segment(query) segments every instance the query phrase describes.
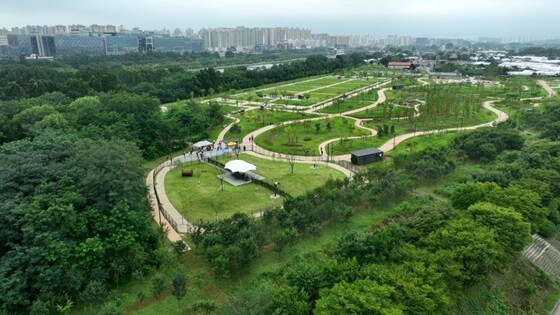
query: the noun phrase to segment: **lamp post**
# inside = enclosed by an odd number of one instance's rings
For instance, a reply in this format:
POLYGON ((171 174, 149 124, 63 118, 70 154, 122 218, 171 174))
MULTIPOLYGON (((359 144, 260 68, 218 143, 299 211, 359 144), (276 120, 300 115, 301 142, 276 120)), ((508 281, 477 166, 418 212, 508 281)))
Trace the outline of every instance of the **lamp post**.
POLYGON ((160 226, 164 227, 163 226, 163 223, 161 218, 161 214, 163 209, 163 205, 160 203, 158 203, 158 213, 160 226))
POLYGON ((274 197, 276 198, 280 197, 278 195, 278 191, 280 184, 280 183, 276 181, 274 184, 275 188, 275 192, 274 197))

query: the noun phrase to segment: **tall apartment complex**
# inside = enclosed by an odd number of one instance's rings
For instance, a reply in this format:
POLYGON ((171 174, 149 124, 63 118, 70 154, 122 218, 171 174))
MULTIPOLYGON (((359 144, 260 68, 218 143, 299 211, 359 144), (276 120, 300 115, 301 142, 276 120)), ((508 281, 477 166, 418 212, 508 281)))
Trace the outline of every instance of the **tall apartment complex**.
POLYGON ((299 28, 285 28, 281 27, 271 28, 246 28, 241 26, 234 28, 221 28, 203 29, 199 31, 199 36, 203 39, 206 49, 214 51, 224 51, 233 46, 236 50, 252 50, 256 47, 267 48, 275 48, 279 45, 286 44, 291 44, 298 47, 302 45, 297 45, 307 40, 311 39, 311 30, 299 28))

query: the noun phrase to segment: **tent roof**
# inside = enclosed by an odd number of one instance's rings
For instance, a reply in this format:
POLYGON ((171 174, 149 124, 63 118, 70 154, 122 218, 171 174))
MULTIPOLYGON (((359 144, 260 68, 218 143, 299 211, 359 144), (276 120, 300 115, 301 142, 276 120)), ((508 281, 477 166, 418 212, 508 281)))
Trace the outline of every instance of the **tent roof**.
POLYGON ((247 171, 256 170, 256 166, 252 164, 246 162, 242 160, 233 160, 228 162, 227 162, 224 167, 226 169, 231 170, 229 171, 236 173, 234 172, 246 173, 247 171))
POLYGON ((204 141, 200 141, 194 144, 193 143, 193 147, 198 148, 209 146, 214 144, 213 143, 206 140, 202 140, 204 141))

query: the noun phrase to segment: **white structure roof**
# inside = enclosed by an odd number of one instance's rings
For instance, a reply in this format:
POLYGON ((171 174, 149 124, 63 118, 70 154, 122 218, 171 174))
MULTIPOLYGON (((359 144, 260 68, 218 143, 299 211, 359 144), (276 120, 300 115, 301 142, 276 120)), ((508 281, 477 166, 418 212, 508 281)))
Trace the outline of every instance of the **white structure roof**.
POLYGON ((227 162, 224 167, 226 169, 230 170, 230 171, 235 173, 236 172, 244 173, 248 171, 256 170, 256 166, 252 164, 246 162, 242 160, 233 160, 228 162, 227 162))
POLYGON ((194 146, 192 147, 199 148, 205 147, 213 145, 213 143, 206 140, 202 140, 204 141, 200 141, 192 145, 194 146))

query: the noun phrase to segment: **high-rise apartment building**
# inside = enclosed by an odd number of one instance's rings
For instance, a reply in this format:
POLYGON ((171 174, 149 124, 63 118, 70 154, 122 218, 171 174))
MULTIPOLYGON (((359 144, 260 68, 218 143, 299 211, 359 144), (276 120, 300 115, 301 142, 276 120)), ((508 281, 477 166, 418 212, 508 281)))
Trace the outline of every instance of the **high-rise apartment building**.
POLYGON ((204 44, 207 49, 218 51, 223 51, 231 47, 234 47, 239 50, 252 49, 256 46, 269 47, 275 47, 280 43, 292 43, 296 41, 306 40, 311 38, 311 30, 307 29, 282 27, 272 28, 246 28, 241 26, 234 28, 223 28, 203 29, 199 31, 199 36, 204 39, 204 44))

